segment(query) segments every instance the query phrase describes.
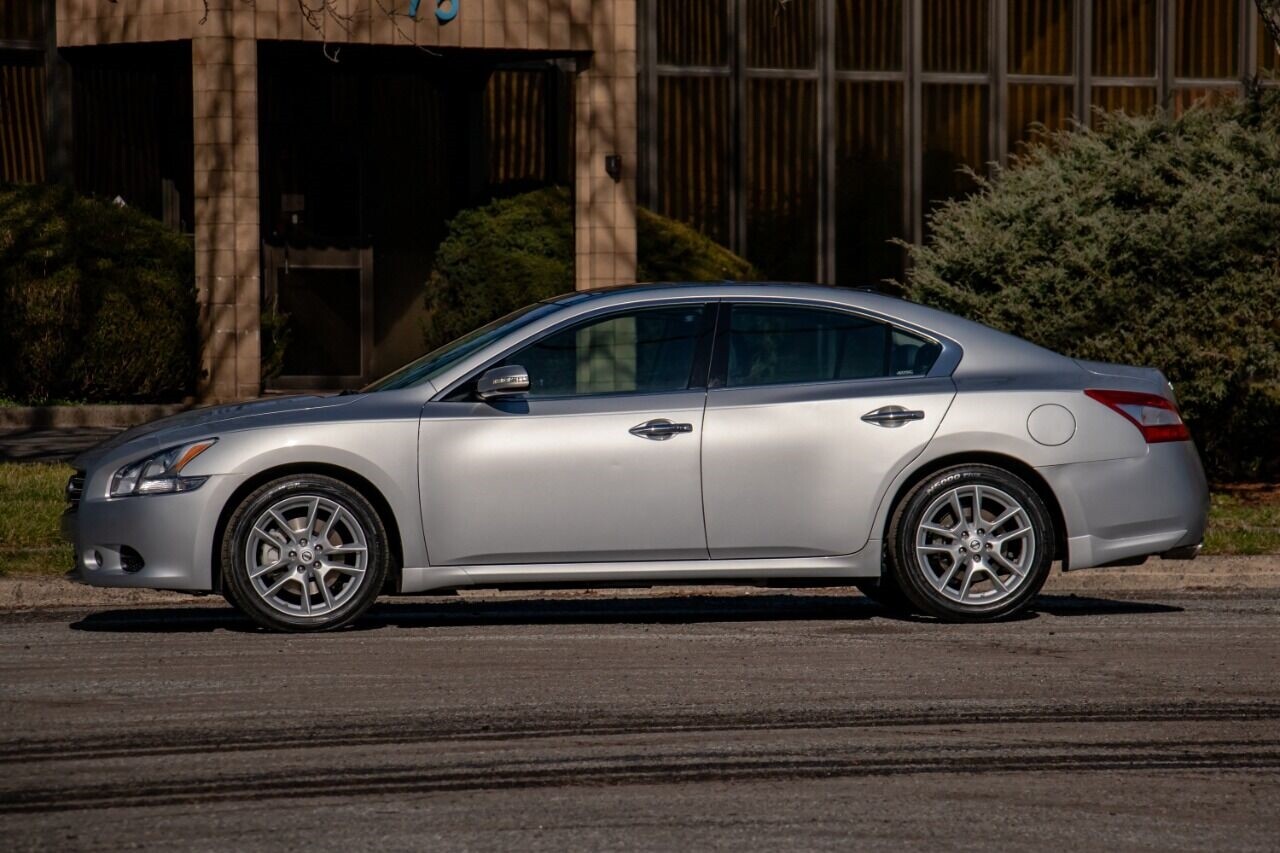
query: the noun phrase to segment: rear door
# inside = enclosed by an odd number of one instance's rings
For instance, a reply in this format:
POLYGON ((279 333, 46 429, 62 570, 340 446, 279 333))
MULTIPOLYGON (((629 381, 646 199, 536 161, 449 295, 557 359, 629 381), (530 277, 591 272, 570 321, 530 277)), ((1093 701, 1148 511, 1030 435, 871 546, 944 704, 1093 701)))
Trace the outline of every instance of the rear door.
POLYGON ((951 378, 927 376, 942 347, 925 336, 845 310, 775 301, 723 305, 703 429, 703 495, 709 553, 712 559, 841 555, 859 551, 870 539, 872 519, 888 483, 927 445, 955 395, 951 378))

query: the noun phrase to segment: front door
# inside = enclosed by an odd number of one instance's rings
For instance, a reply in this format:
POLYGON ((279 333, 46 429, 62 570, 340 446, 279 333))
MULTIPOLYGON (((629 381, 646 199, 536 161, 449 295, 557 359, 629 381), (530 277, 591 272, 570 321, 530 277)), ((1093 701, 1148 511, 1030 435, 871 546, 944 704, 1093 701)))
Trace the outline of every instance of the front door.
POLYGON ((488 367, 519 364, 529 372, 531 388, 525 397, 480 401, 465 384, 460 392, 424 406, 420 432, 420 486, 429 557, 433 565, 523 564, 707 558, 699 464, 710 326, 709 309, 703 304, 685 303, 615 312, 550 333, 488 367))
POLYGON ((871 535, 871 523, 887 485, 929 442, 955 394, 949 377, 927 377, 940 345, 883 323, 848 312, 774 302, 728 306, 728 329, 718 334, 716 362, 704 421, 703 482, 708 545, 712 559, 844 555, 860 551, 871 535))

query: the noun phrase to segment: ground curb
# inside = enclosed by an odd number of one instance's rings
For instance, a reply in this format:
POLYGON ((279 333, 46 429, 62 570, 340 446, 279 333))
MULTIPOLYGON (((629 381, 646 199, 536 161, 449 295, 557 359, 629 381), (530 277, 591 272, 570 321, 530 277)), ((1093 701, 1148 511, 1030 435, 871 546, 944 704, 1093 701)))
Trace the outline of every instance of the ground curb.
POLYGON ((106 428, 115 427, 125 428, 142 424, 194 408, 194 404, 188 403, 171 404, 112 404, 90 405, 0 407, 0 429, 20 429, 35 430, 86 427, 106 428))

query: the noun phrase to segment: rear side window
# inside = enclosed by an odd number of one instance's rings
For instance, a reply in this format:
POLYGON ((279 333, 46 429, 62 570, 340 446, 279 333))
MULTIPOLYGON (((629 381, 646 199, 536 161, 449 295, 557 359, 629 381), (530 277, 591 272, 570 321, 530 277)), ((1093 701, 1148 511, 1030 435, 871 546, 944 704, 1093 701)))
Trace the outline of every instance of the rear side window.
POLYGON ((844 312, 800 307, 743 304, 731 306, 726 385, 732 387, 926 375, 941 350, 938 344, 901 331, 886 324, 844 312))

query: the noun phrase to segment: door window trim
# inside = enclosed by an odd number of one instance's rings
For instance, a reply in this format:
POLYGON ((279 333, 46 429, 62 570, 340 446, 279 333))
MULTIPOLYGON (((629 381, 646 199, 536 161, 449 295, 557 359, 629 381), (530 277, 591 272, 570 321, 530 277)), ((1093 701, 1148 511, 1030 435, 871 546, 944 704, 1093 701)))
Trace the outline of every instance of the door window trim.
POLYGON ((482 374, 518 351, 535 344, 551 336, 579 326, 641 311, 679 306, 695 305, 704 309, 703 327, 695 344, 694 359, 690 372, 690 384, 686 389, 655 391, 628 391, 601 393, 529 397, 525 396, 518 399, 540 402, 666 395, 707 390, 720 313, 719 308, 721 300, 717 298, 683 298, 608 307, 576 315, 545 329, 510 346, 454 382, 432 398, 431 402, 450 402, 473 403, 479 402, 474 396, 474 386, 482 374), (693 384, 694 378, 701 375, 701 384, 693 384))
POLYGON ((932 379, 951 375, 960 361, 962 350, 954 341, 927 330, 853 307, 815 300, 756 298, 722 299, 718 311, 718 318, 708 386, 708 390, 744 391, 754 389, 805 386, 826 386, 839 384, 932 379), (728 386, 727 381, 732 308, 741 305, 767 305, 772 307, 820 310, 844 314, 880 324, 940 346, 941 350, 927 374, 906 376, 879 376, 842 379, 762 383, 750 385, 728 386))

